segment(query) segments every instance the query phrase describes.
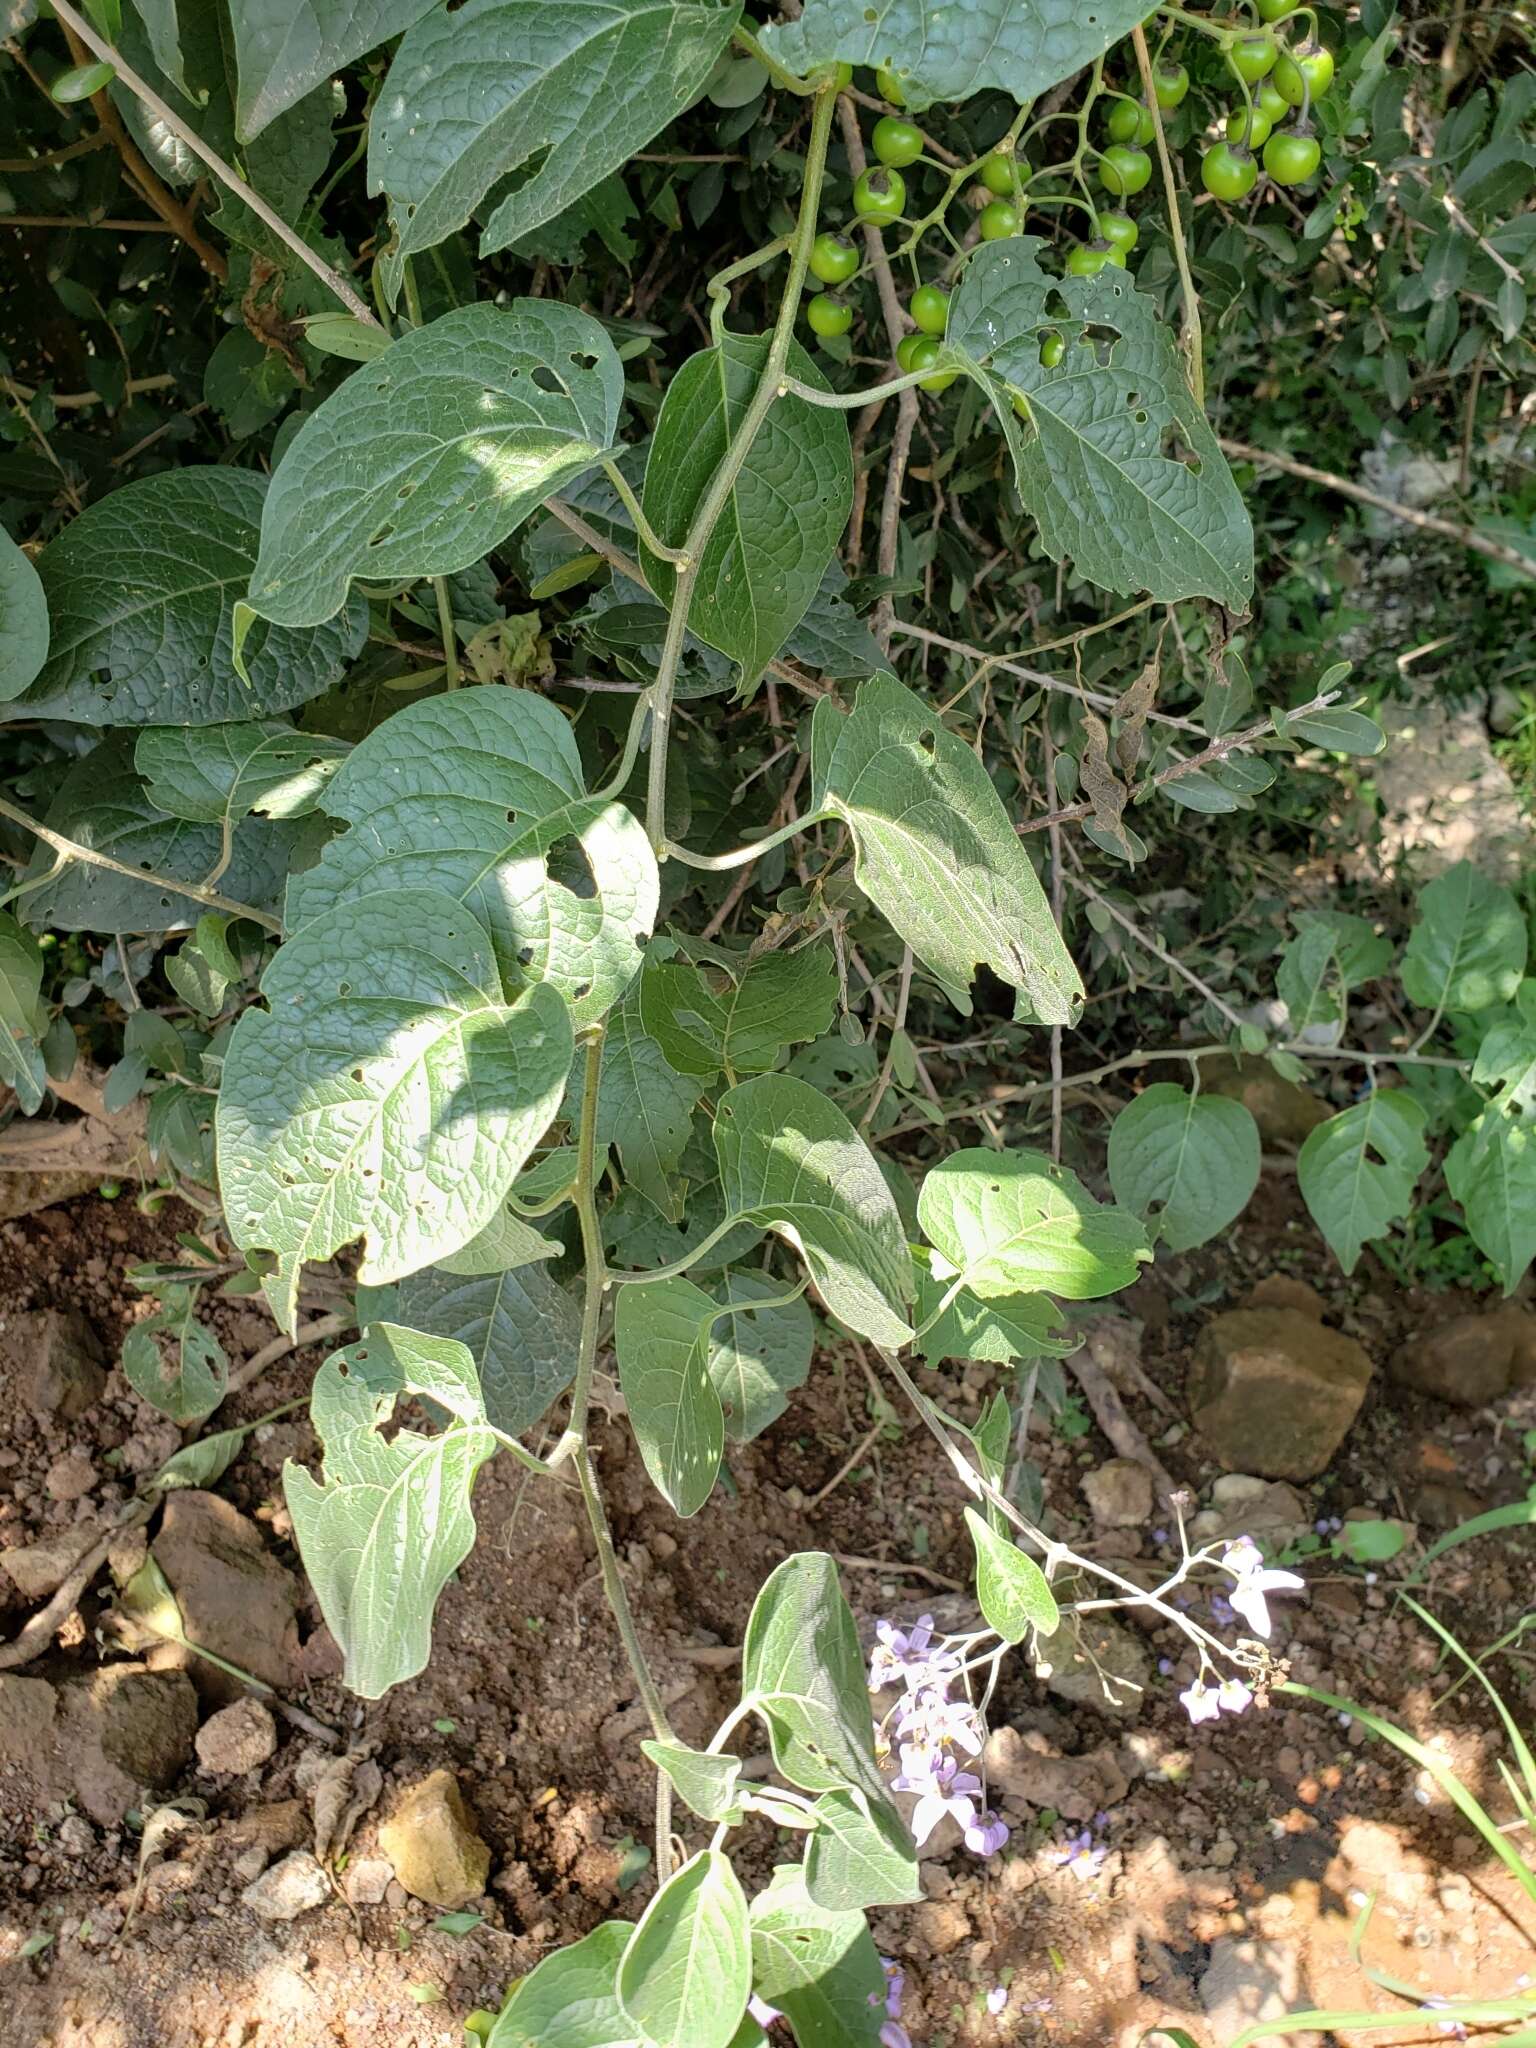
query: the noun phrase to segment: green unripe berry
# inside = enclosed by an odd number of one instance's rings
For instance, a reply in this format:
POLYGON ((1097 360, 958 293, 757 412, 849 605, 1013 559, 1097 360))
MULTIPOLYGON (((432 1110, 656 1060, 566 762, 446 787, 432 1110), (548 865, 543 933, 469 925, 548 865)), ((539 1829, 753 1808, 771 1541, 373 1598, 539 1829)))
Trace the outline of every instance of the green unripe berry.
POLYGON ((818 293, 809 300, 806 307, 807 320, 813 332, 823 338, 833 338, 845 334, 852 325, 853 311, 845 302, 827 293, 818 293))
POLYGON ((1255 105, 1250 112, 1247 108, 1238 108, 1229 116, 1225 126, 1226 138, 1235 146, 1256 150, 1266 142, 1272 129, 1272 121, 1255 105))
POLYGON ((1117 196, 1131 195, 1143 190, 1150 180, 1152 168, 1151 159, 1146 150, 1137 147, 1118 144, 1103 152, 1096 167, 1099 179, 1106 189, 1117 196))
POLYGON ((853 204, 856 217, 879 226, 898 220, 904 212, 906 197, 905 182, 898 170, 884 166, 866 170, 857 180, 853 189, 853 204))
POLYGON ((809 271, 820 283, 839 284, 848 282, 859 271, 861 258, 857 247, 846 238, 825 231, 815 237, 809 257, 809 271))
POLYGON ((1293 13, 1300 0, 1258 0, 1258 11, 1261 19, 1267 23, 1273 23, 1281 20, 1293 13))
POLYGON ((1289 105, 1271 78, 1266 78, 1260 85, 1253 102, 1256 110, 1264 115, 1272 127, 1289 113, 1289 105))
POLYGON ((992 241, 1010 237, 1019 233, 1021 224, 1018 210, 1007 200, 996 198, 982 208, 979 217, 979 231, 983 240, 992 241))
POLYGON ((1067 344, 1065 338, 1059 331, 1050 330, 1042 337, 1039 354, 1040 365, 1044 368, 1051 369, 1059 366, 1065 356, 1067 344))
POLYGON ((886 115, 877 120, 871 139, 874 153, 881 163, 893 168, 903 168, 918 160, 923 150, 923 135, 913 123, 898 115, 886 115))
POLYGON ((949 294, 942 288, 933 284, 924 284, 913 291, 909 304, 911 316, 920 330, 928 336, 942 337, 946 330, 949 310, 949 294))
POLYGON ((1190 78, 1187 68, 1181 63, 1167 65, 1158 65, 1153 74, 1154 95, 1160 108, 1167 112, 1179 106, 1187 95, 1190 85, 1190 78))
POLYGON ((876 69, 875 80, 878 93, 887 103, 900 108, 907 105, 900 78, 894 70, 885 66, 881 66, 876 69))
POLYGON ((1155 132, 1155 125, 1150 110, 1144 104, 1120 97, 1112 103, 1106 121, 1107 131, 1112 141, 1117 143, 1141 145, 1150 142, 1155 132))
POLYGON ((1272 36, 1266 34, 1240 38, 1228 49, 1228 61, 1240 77, 1250 84, 1257 83, 1275 67, 1279 53, 1277 44, 1272 36))
POLYGON ((107 1201, 114 1201, 120 1198, 123 1191, 121 1181, 110 1179, 100 1183, 97 1191, 100 1198, 107 1201))
POLYGON ((1070 275, 1086 277, 1095 275, 1107 265, 1126 268, 1126 256, 1124 251, 1103 241, 1090 244, 1078 244, 1069 253, 1066 266, 1070 275))
MULTIPOLYGON (((919 371, 930 368, 939 362, 941 353, 939 341, 927 335, 908 336, 898 350, 898 359, 907 371, 919 371), (901 358, 905 348, 905 361, 901 358)), ((932 393, 939 393, 950 387, 959 373, 953 370, 935 370, 933 375, 922 377, 919 388, 932 393)))
POLYGON ((1123 253, 1127 253, 1136 246, 1139 239, 1139 227, 1135 220, 1126 213, 1114 211, 1101 211, 1096 216, 1097 237, 1123 253))
POLYGON ((1334 61, 1330 51, 1314 41, 1308 41, 1295 51, 1283 53, 1275 67, 1275 86, 1288 105, 1299 108, 1307 100, 1315 101, 1329 90, 1334 76, 1334 61))
POLYGON ((998 148, 984 159, 979 172, 979 180, 988 192, 997 197, 1011 198, 1015 189, 1015 164, 1018 163, 1018 176, 1027 176, 1027 165, 1017 159, 1011 151, 998 148))
POLYGON ((1265 145, 1263 156, 1265 170, 1277 185, 1290 187, 1301 184, 1314 175, 1320 164, 1321 148, 1316 137, 1304 131, 1290 130, 1274 134, 1265 145))
POLYGON ((1257 183, 1258 167, 1250 152, 1235 149, 1223 141, 1208 150, 1202 160, 1202 180, 1206 189, 1219 199, 1229 203, 1236 202, 1249 194, 1257 183))

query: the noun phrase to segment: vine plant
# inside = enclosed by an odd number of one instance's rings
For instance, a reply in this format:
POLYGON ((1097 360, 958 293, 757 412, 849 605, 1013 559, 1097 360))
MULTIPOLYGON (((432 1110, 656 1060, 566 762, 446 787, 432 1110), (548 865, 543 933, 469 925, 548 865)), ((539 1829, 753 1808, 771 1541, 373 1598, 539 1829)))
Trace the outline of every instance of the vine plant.
MULTIPOLYGON (((1529 1111, 1536 1100, 1536 1011, 1514 899, 1467 867, 1426 889, 1399 977, 1425 1021, 1390 1055, 1343 1044, 1350 992, 1391 972, 1392 946, 1361 918, 1311 913, 1280 958, 1278 1034, 1196 982, 1209 1041, 1136 1050, 1116 1067, 1182 1062, 1189 1078, 1146 1086, 1112 1127, 1107 1203, 1049 1152, 988 1146, 939 1152, 916 1188, 867 1136, 897 1060, 914 974, 963 1010, 983 968, 1060 1047, 1085 991, 1029 849, 1076 821, 1099 854, 1135 866, 1131 806, 1241 810, 1300 746, 1370 754, 1381 740, 1330 669, 1305 703, 1244 723, 1252 690, 1229 640, 1254 585, 1249 516, 1202 408, 1202 335, 1169 133, 1197 69, 1236 84, 1234 124, 1205 150, 1202 182, 1218 203, 1310 180, 1342 132, 1313 10, 1264 2, 1263 21, 1109 0, 980 0, 931 34, 917 0, 868 11, 833 0, 761 29, 699 0, 476 0, 455 8, 233 6, 220 100, 172 9, 53 4, 77 61, 51 78, 60 105, 104 95, 162 164, 183 145, 219 179, 240 246, 299 259, 335 301, 302 327, 330 382, 282 433, 272 476, 229 465, 170 468, 98 498, 32 559, 5 543, 3 692, 18 716, 105 732, 69 769, 46 822, 0 805, 41 842, 4 923, 7 1079, 31 1112, 72 1056, 43 1010, 37 931, 187 933, 165 970, 201 1031, 134 1014, 125 1093, 156 1074, 150 1140, 186 1182, 199 1179, 198 1097, 215 1092, 216 1188, 206 1203, 285 1333, 297 1334, 305 1267, 356 1247, 355 1340, 321 1365, 312 1396, 324 1467, 284 1475, 296 1538, 354 1690, 373 1698, 424 1668, 437 1596, 472 1544, 475 1475, 498 1453, 580 1493, 608 1600, 652 1728, 657 1890, 637 1927, 611 1922, 530 1974, 496 2023, 496 2048, 638 2039, 665 2048, 745 2048, 781 2012, 803 2048, 905 2038, 863 1911, 920 1897, 913 1835, 893 1803, 892 1751, 919 1840, 948 1811, 983 1856, 1006 1836, 968 1762, 1002 1654, 1024 1641, 1039 1665, 1074 1656, 1083 1613, 1150 1602, 1191 1639, 1194 1718, 1241 1710, 1269 1680, 1267 1593, 1294 1585, 1246 1544, 1190 1555, 1150 1591, 1056 1542, 1008 1483, 1009 1448, 1069 1338, 1058 1306, 1124 1289, 1158 1242, 1185 1250, 1228 1226, 1258 1182, 1259 1133, 1242 1104, 1199 1089, 1213 1055, 1359 1064, 1362 1092, 1302 1148, 1301 1190, 1346 1268, 1405 1212, 1433 1130, 1457 1132, 1445 1173, 1476 1240, 1511 1289, 1536 1249, 1529 1111), (789 1555, 761 1589, 744 1639, 740 1702, 701 1751, 678 1741, 631 1610, 593 1455, 592 1410, 608 1353, 647 1473, 680 1516, 706 1505, 729 1441, 766 1428, 811 1362, 811 1292, 825 1317, 870 1346, 970 1494, 980 1623, 954 1639, 885 1629, 870 1670, 830 1557, 789 1555), (972 745, 890 668, 887 592, 870 639, 834 566, 856 488, 849 414, 961 381, 996 418, 1013 483, 1048 555, 1108 591, 1207 612, 1212 679, 1197 721, 1159 710, 1157 664, 1082 721, 1058 809, 1015 816, 972 745), (627 440, 623 327, 548 294, 443 305, 430 260, 475 217, 487 258, 565 218, 707 87, 743 70, 808 110, 794 221, 710 282, 710 338, 662 391, 647 441, 627 440), (606 746, 513 662, 506 619, 483 614, 486 559, 521 528, 548 592, 609 568, 608 602, 664 609, 627 724, 606 746), (801 809, 720 852, 693 846, 676 707, 731 680, 815 697, 793 744, 801 809), (370 188, 389 202, 368 304, 335 246, 283 219, 268 197, 336 71, 397 36, 366 120, 370 188), (846 987, 844 861, 903 949, 889 1058, 859 1126, 817 1082, 846 987), (435 687, 344 735, 285 716, 331 692, 395 615, 440 637, 435 687), (751 870, 784 847, 804 885, 746 951, 682 928, 688 873, 751 870), (1183 348, 1126 268, 1155 164, 1163 194, 1183 348), (1022 1370, 969 1429, 924 1388, 926 1368, 967 1357, 1022 1370), (989 91, 1019 110, 980 157, 944 151, 914 118, 989 91), (876 284, 894 373, 852 384, 839 345, 858 278, 876 284), (730 1861, 731 1833, 756 1814, 804 1845, 749 1906, 730 1861), (1220 1642, 1169 1596, 1193 1571, 1224 1570, 1250 1634, 1220 1642), (823 184, 839 132, 866 254, 824 222, 823 184), (734 287, 774 265, 782 288, 766 333, 731 325, 734 287), (783 1782, 749 1786, 728 1739, 755 1716, 783 1782), (875 68, 874 168, 860 136, 853 66, 875 68), (906 181, 937 172, 932 204, 909 212, 906 181), (429 1426, 384 1428, 412 1400, 429 1426), (868 1691, 896 1693, 877 1730, 868 1691)), ((195 1260, 124 1359, 135 1385, 184 1422, 213 1412, 226 1363, 197 1320, 195 1260)), ((1100 918, 1123 918, 1069 847, 1054 872, 1100 918)), ((1379 82, 1379 40, 1354 81, 1379 82)))

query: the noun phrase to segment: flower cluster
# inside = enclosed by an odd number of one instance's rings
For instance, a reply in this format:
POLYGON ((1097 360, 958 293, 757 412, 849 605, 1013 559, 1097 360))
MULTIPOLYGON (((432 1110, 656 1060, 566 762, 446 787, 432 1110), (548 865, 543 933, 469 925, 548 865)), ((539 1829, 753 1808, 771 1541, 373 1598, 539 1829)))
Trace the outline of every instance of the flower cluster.
POLYGON ((1254 1694, 1240 1679, 1231 1678, 1212 1686, 1201 1675, 1179 1697, 1193 1724, 1217 1720, 1222 1712, 1241 1714, 1253 1702, 1254 1694))
POLYGON ((949 1687, 962 1671, 963 1659, 947 1640, 935 1643, 933 1617, 925 1614, 906 1632, 883 1620, 877 1624, 877 1643, 870 1660, 869 1687, 875 1693, 899 1684, 902 1693, 891 1713, 899 1746, 900 1770, 893 1782, 894 1789, 917 1795, 911 1825, 916 1845, 921 1848, 947 1814, 961 1827, 966 1846, 982 1858, 995 1854, 1008 1841, 1009 1829, 996 1812, 980 1804, 981 1778, 963 1766, 960 1753, 973 1758, 982 1751, 983 1733, 979 1717, 968 1701, 950 1697, 949 1687))
MULTIPOLYGON (((1267 1600, 1273 1593, 1303 1590, 1305 1581, 1296 1574, 1266 1567, 1261 1549, 1250 1536, 1242 1535, 1224 1546, 1216 1563, 1234 1580, 1229 1592, 1211 1594, 1211 1610, 1219 1626, 1229 1626, 1241 1619, 1258 1639, 1268 1642, 1273 1628, 1267 1600)), ((1200 1645, 1200 1670, 1194 1681, 1178 1695, 1192 1723, 1216 1722, 1223 1713, 1241 1714, 1254 1702, 1254 1691, 1238 1675, 1217 1681, 1205 1639, 1200 1645)), ((1250 1649, 1225 1653, 1247 1669, 1257 1669, 1264 1661, 1263 1652, 1250 1649)), ((1158 1667, 1169 1676, 1173 1666, 1163 1659, 1158 1667)), ((1201 1553, 1190 1562, 1204 1562, 1208 1553, 1201 1553)))

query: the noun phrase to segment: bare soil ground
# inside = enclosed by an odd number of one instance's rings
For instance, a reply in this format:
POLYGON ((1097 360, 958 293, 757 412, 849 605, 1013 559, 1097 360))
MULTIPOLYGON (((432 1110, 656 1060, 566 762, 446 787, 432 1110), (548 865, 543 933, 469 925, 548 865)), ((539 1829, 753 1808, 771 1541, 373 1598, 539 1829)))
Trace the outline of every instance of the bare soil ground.
MULTIPOLYGON (((157 1798, 191 1795, 206 1809, 151 1865, 130 1922, 141 1835, 37 1795, 17 1733, 0 1728, 0 2042, 7 2048, 458 2048, 465 2013, 491 2004, 551 1946, 645 1905, 651 1797, 634 1689, 610 1626, 575 1496, 530 1480, 505 1458, 487 1470, 476 1498, 481 1540, 441 1603, 430 1670, 373 1704, 345 1693, 308 1587, 299 1590, 303 1663, 292 1701, 382 1767, 384 1794, 353 1835, 347 1868, 376 1858, 376 1828, 401 1790, 440 1766, 453 1770, 494 1858, 478 1926, 455 1935, 396 1883, 374 1905, 334 1901, 275 1925, 256 1918, 241 1896, 261 1858, 311 1843, 308 1786, 327 1746, 286 1720, 272 1760, 242 1777, 210 1776, 195 1760, 157 1798)), ((1237 1942, 1253 1941, 1296 2003, 1401 2011, 1365 1966, 1443 1996, 1491 1995, 1536 1976, 1536 1932, 1528 1902, 1430 1781, 1355 1723, 1293 1699, 1213 1728, 1191 1729, 1157 1660, 1180 1654, 1171 1631, 1140 1630, 1152 1680, 1129 1714, 1060 1700, 1015 1657, 990 1717, 1052 1766, 1050 1803, 1010 1794, 1011 1844, 984 1867, 960 1850, 924 1864, 925 1904, 874 1916, 877 1939, 908 1974, 907 2020, 915 2043, 1127 2048, 1163 2021, 1213 2040, 1197 1986, 1237 1942), (1058 1860, 1083 1813, 1107 1854, 1091 1872, 1058 1860), (1350 1937, 1370 1896, 1376 1903, 1357 1959, 1350 1937)), ((651 1491, 622 1424, 602 1431, 599 1462, 643 1627, 683 1738, 702 1741, 734 1699, 734 1652, 757 1585, 792 1548, 834 1551, 860 1617, 910 1616, 963 1590, 969 1564, 960 1493, 917 1429, 884 1431, 833 1492, 817 1499, 872 1423, 864 1374, 851 1351, 830 1351, 774 1430, 729 1460, 729 1481, 695 1520, 680 1523, 651 1491)), ((1416 1329, 1472 1302, 1406 1293, 1368 1259, 1349 1281, 1326 1264, 1287 1180, 1277 1178, 1223 1244, 1160 1265, 1127 1302, 1142 1368, 1180 1406, 1189 1351, 1203 1323, 1265 1275, 1287 1271, 1320 1287, 1332 1321, 1382 1361, 1416 1329)), ((1280 1623, 1295 1676, 1390 1714, 1454 1765, 1502 1821, 1513 1815, 1498 1778, 1499 1731, 1476 1686, 1454 1692, 1432 1641, 1365 1571, 1329 1561, 1309 1568, 1309 1594, 1280 1623)), ((1520 1436, 1536 1422, 1536 1392, 1470 1411, 1402 1391, 1380 1373, 1333 1472, 1300 1491, 1306 1520, 1362 1509, 1411 1521, 1423 1539, 1530 1484, 1520 1436)), ((109 1514, 177 1440, 114 1372, 104 1398, 76 1423, 41 1423, 14 1399, 0 1411, 0 1550, 109 1514), (87 1491, 58 1499, 58 1462, 78 1454, 91 1464, 87 1491)), ((121 1278, 127 1263, 167 1253, 178 1221, 87 1198, 0 1227, 0 1318, 41 1307, 83 1308, 112 1356, 143 1301, 121 1278)), ((1510 1631, 1533 1604, 1530 1531, 1461 1547, 1431 1571, 1427 1602, 1475 1649, 1510 1631)), ((216 1490, 253 1522, 271 1559, 299 1574, 279 1481, 284 1457, 313 1459, 317 1447, 302 1411, 258 1431, 216 1490)), ((1059 1525, 1105 1555, 1154 1557, 1153 1530, 1094 1532, 1079 1480, 1110 1451, 1094 1430, 1036 1440, 1059 1525)), ((28 1676, 58 1683, 122 1654, 104 1614, 104 1579, 28 1676)), ((1217 1475, 1197 1438, 1133 1401, 1139 1422, 1204 1508, 1217 1475)), ((303 1392, 317 1360, 287 1359, 230 1404, 245 1420, 303 1392)), ((272 1332, 250 1305, 219 1304, 215 1316, 234 1359, 252 1355, 272 1332)), ((1491 1666, 1528 1728, 1536 1686, 1519 1644, 1491 1666)), ((957 1415, 978 1413, 996 1374, 974 1367, 944 1390, 957 1415)), ((1433 2019, 1407 2018, 1400 2029, 1334 2038, 1389 2043, 1441 2039, 1433 2019)), ((0 1577, 0 1640, 15 1635, 30 1608, 0 1577)), ((746 1859, 758 1877, 791 1853, 765 1829, 746 1859)))

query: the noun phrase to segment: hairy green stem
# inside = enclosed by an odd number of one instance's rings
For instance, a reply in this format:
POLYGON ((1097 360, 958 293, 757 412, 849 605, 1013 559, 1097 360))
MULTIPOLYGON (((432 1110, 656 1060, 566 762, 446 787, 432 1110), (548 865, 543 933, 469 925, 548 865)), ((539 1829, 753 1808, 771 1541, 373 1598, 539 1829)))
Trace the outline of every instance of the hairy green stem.
POLYGON ((651 844, 660 857, 667 853, 665 814, 668 748, 676 682, 693 598, 704 553, 768 411, 779 394, 812 245, 837 94, 830 82, 818 92, 808 147, 800 210, 790 249, 789 270, 764 369, 755 393, 699 506, 682 546, 688 563, 676 576, 665 639, 651 698, 653 720, 647 794, 646 825, 651 844))
POLYGON ((275 934, 281 934, 281 921, 257 908, 225 896, 206 886, 145 869, 137 868, 59 834, 16 807, 0 799, 0 815, 23 828, 67 859, 80 860, 149 887, 158 887, 252 922, 275 934))
POLYGON ((831 816, 830 812, 814 812, 796 818, 761 840, 752 842, 723 855, 713 856, 702 855, 683 848, 669 841, 666 850, 668 855, 695 869, 716 872, 728 871, 747 865, 768 851, 831 816))
POLYGON ((678 567, 686 567, 687 554, 665 544, 655 532, 643 510, 640 500, 614 461, 605 459, 601 465, 606 476, 631 518, 640 541, 653 555, 678 567))
MULTIPOLYGON (((567 1460, 573 1461, 598 1559, 603 1587, 643 1704, 657 1740, 673 1740, 664 1705, 641 1646, 592 1461, 588 1434, 591 1394, 603 1298, 608 1279, 596 1204, 597 1116, 604 1037, 603 1027, 596 1027, 585 1039, 574 1201, 579 1220, 584 1260, 584 1293, 577 1370, 572 1387, 570 1417, 565 1433, 543 1469, 552 1470, 567 1460)), ((655 1858, 659 1884, 665 1882, 671 1867, 671 1804, 669 1780, 658 1774, 655 1858)))
POLYGON ((682 1276, 709 1250, 735 1228, 740 1219, 732 1215, 706 1235, 692 1250, 668 1265, 639 1271, 608 1271, 606 1275, 607 1284, 614 1286, 650 1283, 682 1276))
MULTIPOLYGON (((1183 343, 1188 381, 1197 406, 1204 410, 1203 337, 1198 295, 1193 278, 1179 208, 1179 193, 1156 92, 1152 63, 1142 25, 1132 28, 1132 41, 1143 87, 1143 96, 1154 124, 1154 139, 1162 177, 1169 230, 1179 277, 1183 312, 1183 343)), ((1243 86, 1250 123, 1252 115, 1252 103, 1245 80, 1243 86)))
POLYGON ((816 89, 814 85, 802 79, 771 56, 755 36, 746 28, 739 26, 733 31, 732 42, 761 64, 775 85, 798 96, 804 97, 816 89))
POLYGON ((603 1297, 608 1278, 596 1205, 596 1129, 601 1070, 605 1032, 600 1026, 589 1033, 584 1046, 583 1085, 573 1197, 580 1228, 584 1266, 584 1293, 577 1368, 572 1386, 568 1427, 549 1462, 552 1467, 579 1453, 585 1444, 603 1297))
POLYGON ((848 411, 862 409, 865 405, 883 402, 887 398, 919 384, 926 378, 947 367, 960 367, 942 356, 939 362, 884 382, 849 393, 827 391, 786 375, 781 380, 780 389, 818 407, 848 411))

